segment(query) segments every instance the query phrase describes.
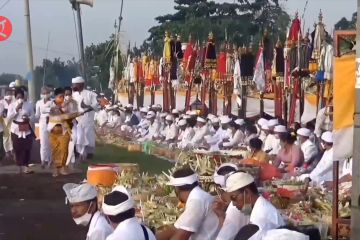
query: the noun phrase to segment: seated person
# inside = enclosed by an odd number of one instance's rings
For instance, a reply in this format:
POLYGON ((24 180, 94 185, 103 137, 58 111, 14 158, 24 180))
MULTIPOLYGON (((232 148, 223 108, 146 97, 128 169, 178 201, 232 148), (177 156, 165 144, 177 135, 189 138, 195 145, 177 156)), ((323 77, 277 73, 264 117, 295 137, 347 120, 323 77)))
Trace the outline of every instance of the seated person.
POLYGON ((252 138, 249 142, 249 152, 246 158, 251 159, 253 159, 258 161, 261 163, 269 163, 269 157, 267 153, 262 150, 262 148, 263 142, 258 138, 252 138))

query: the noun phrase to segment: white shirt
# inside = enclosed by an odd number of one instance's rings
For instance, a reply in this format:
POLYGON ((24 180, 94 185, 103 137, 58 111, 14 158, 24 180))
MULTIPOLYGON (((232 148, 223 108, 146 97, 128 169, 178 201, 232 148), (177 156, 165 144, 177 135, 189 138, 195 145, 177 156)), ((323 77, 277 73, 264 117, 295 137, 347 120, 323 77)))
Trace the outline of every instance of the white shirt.
MULTIPOLYGON (((119 240, 123 239, 130 240, 145 240, 144 232, 143 231, 141 226, 135 217, 134 217, 124 221, 119 224, 111 235, 106 238, 106 240, 119 240)), ((147 232, 149 237, 149 240, 156 240, 155 236, 154 235, 151 231, 151 230, 146 227, 147 232)))
POLYGON ((271 203, 261 196, 259 196, 254 206, 250 216, 250 223, 257 225, 259 227, 259 231, 248 240, 261 240, 264 235, 265 235, 267 231, 278 228, 285 225, 284 221, 282 217, 278 211, 271 203))
POLYGON ((236 130, 236 132, 230 137, 229 142, 224 142, 223 145, 225 147, 236 147, 242 143, 244 142, 245 135, 244 134, 241 130, 236 130))
POLYGON ((49 115, 52 102, 51 100, 47 100, 41 99, 36 102, 36 108, 35 117, 36 119, 40 119, 40 121, 43 121, 47 119, 45 118, 49 116, 49 115))
POLYGON ((174 122, 173 124, 166 126, 165 131, 165 140, 171 140, 176 139, 176 137, 178 134, 178 128, 175 124, 174 122))
POLYGON ((195 187, 190 193, 188 199, 186 203, 185 210, 180 216, 174 225, 176 229, 181 229, 193 233, 189 239, 190 240, 206 240, 215 239, 218 233, 219 223, 219 219, 213 211, 211 206, 215 198, 200 188, 201 187, 195 187))
POLYGON ((230 129, 225 129, 219 128, 214 135, 207 140, 207 143, 211 145, 215 145, 220 143, 221 142, 225 139, 230 139, 232 137, 232 133, 230 129))
POLYGON ((333 127, 333 123, 330 118, 326 113, 326 108, 321 108, 323 109, 320 109, 316 117, 315 132, 316 136, 319 137, 320 137, 323 131, 332 131, 333 127))
POLYGON ((109 116, 106 110, 104 109, 100 110, 100 111, 95 113, 95 121, 97 122, 98 126, 103 126, 103 124, 104 124, 109 120, 109 116))
POLYGON ((228 207, 226 211, 226 216, 222 227, 216 239, 217 240, 233 240, 241 228, 249 223, 250 219, 249 218, 251 217, 245 215, 234 206, 232 202, 231 202, 228 207))
POLYGON ((200 144, 204 139, 205 135, 207 135, 209 130, 208 131, 208 126, 205 124, 203 127, 194 129, 195 133, 194 137, 192 138, 190 143, 195 147, 196 147, 196 145, 200 144))
POLYGON ((158 121, 154 120, 154 122, 149 126, 148 131, 148 132, 145 137, 148 140, 152 140, 153 137, 157 137, 159 135, 160 123, 159 125, 158 121))
POLYGON ((333 164, 333 148, 330 149, 325 151, 321 159, 315 168, 310 174, 309 176, 312 181, 315 185, 319 185, 320 184, 324 181, 332 181, 333 179, 333 168, 332 170, 333 164))
MULTIPOLYGON (((23 122, 23 116, 27 116, 30 120, 30 123, 34 121, 34 111, 33 106, 30 102, 24 101, 22 107, 17 113, 16 109, 18 105, 19 104, 15 101, 9 106, 8 113, 8 118, 12 120, 12 121, 23 122)), ((10 131, 18 136, 18 137, 23 138, 32 133, 30 130, 25 132, 21 132, 20 133, 18 124, 13 123, 11 126, 10 131)))
POLYGON ((90 223, 88 232, 86 240, 104 240, 113 232, 113 228, 109 225, 104 216, 98 211, 93 215, 93 216, 90 223))
POLYGON ((261 239, 264 240, 309 240, 309 236, 306 235, 298 232, 285 229, 275 229, 267 232, 265 236, 261 239))
POLYGON ((268 135, 265 140, 264 147, 264 151, 267 151, 272 150, 269 153, 269 155, 277 155, 281 148, 280 143, 280 139, 276 138, 274 134, 268 134, 268 135))
POLYGON ((107 125, 112 128, 114 128, 120 126, 122 122, 121 121, 121 117, 119 115, 115 114, 116 115, 109 116, 108 123, 107 125))
POLYGON ((96 93, 86 90, 84 90, 80 92, 74 92, 73 94, 73 98, 78 104, 78 108, 80 112, 84 112, 86 109, 81 108, 81 103, 83 102, 87 105, 93 108, 94 110, 87 113, 77 118, 78 124, 82 126, 90 126, 90 127, 94 125, 95 113, 94 111, 99 108, 98 107, 98 103, 96 97, 97 97, 96 93))
POLYGON ((179 139, 180 143, 179 141, 178 146, 180 148, 186 148, 193 137, 194 137, 195 133, 194 129, 192 127, 188 127, 182 132, 181 136, 179 135, 180 138, 179 139))
POLYGON ((301 144, 301 149, 304 155, 304 159, 305 163, 307 163, 311 160, 314 160, 314 157, 316 157, 318 153, 317 147, 316 147, 314 143, 312 143, 308 138, 306 141, 301 144))

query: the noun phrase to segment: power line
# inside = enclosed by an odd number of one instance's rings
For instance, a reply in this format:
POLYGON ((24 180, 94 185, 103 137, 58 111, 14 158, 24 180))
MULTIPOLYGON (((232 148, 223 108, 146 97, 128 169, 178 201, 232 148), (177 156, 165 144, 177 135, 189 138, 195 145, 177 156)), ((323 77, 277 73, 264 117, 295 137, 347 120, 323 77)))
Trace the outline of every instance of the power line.
POLYGON ((0 6, 0 10, 2 10, 2 8, 3 8, 12 0, 6 0, 5 3, 0 6))

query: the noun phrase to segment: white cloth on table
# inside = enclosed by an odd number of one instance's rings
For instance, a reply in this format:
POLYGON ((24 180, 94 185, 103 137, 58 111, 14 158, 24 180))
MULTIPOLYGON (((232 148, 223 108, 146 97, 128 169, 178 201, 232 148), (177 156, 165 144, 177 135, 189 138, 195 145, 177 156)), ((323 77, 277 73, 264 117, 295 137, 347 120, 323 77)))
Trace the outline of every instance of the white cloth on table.
POLYGON ((201 187, 195 187, 190 193, 187 200, 184 212, 180 216, 174 225, 176 229, 181 229, 193 233, 189 239, 190 240, 196 240, 215 239, 218 233, 219 223, 219 219, 213 211, 211 206, 215 198, 200 188, 201 187))
POLYGON ((261 196, 259 196, 254 206, 250 216, 250 223, 253 224, 257 225, 259 227, 259 231, 248 240, 261 240, 266 233, 267 231, 278 228, 285 225, 284 221, 282 217, 278 211, 271 203, 261 196))
MULTIPOLYGON (((113 233, 106 238, 106 240, 117 240, 121 239, 132 240, 145 240, 145 238, 144 233, 140 224, 137 219, 133 217, 122 222, 117 226, 113 233)), ((149 240, 156 240, 155 236, 154 235, 149 228, 145 227, 149 237, 149 240)))
MULTIPOLYGON (((8 114, 8 118, 12 120, 12 121, 23 122, 23 116, 27 116, 30 120, 30 124, 34 122, 34 110, 33 106, 30 102, 24 101, 22 107, 17 113, 16 109, 18 105, 17 101, 13 103, 9 106, 8 114)), ((19 129, 19 125, 15 123, 11 123, 11 129, 10 127, 11 133, 15 134, 20 138, 25 138, 29 135, 33 133, 31 130, 24 132, 20 132, 19 129)))
POLYGON ((232 201, 228 207, 226 211, 226 216, 223 224, 217 237, 216 236, 216 240, 233 240, 241 228, 249 223, 250 219, 250 216, 245 215, 233 205, 232 201))
POLYGON ((88 233, 87 231, 87 236, 86 240, 106 240, 106 239, 113 231, 113 229, 109 224, 106 219, 104 215, 102 215, 98 210, 93 216, 90 223, 88 233))

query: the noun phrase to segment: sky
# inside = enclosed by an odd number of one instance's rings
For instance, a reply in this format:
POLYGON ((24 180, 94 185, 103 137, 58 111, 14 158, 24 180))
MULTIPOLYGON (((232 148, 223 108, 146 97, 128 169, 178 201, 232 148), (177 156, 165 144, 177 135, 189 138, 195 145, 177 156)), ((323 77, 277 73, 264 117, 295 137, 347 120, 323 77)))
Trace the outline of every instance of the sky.
MULTIPOLYGON (((34 60, 34 65, 40 65, 44 58, 52 59, 58 57, 64 60, 73 58, 78 59, 78 51, 76 39, 74 20, 75 15, 68 0, 30 0, 30 7, 34 60)), ((24 12, 24 0, 0 0, 0 16, 5 16, 11 20, 13 25, 13 33, 9 39, 0 43, 0 74, 4 72, 26 75, 27 67, 26 34, 24 12)), ((149 36, 147 30, 156 24, 155 17, 174 12, 174 0, 124 0, 123 20, 121 28, 122 43, 125 48, 129 42, 139 45, 149 36)), ((317 21, 320 9, 322 10, 327 31, 332 32, 334 24, 343 17, 351 18, 351 16, 356 9, 356 0, 279 0, 291 17, 297 10, 302 17, 306 1, 308 4, 304 16, 305 28, 311 27, 317 21)), ((94 0, 94 8, 82 4, 82 14, 84 41, 85 45, 106 41, 114 31, 114 23, 120 13, 121 0, 94 0)), ((235 0, 226 0, 230 3, 235 0)), ((218 0, 215 2, 226 2, 218 0)))

